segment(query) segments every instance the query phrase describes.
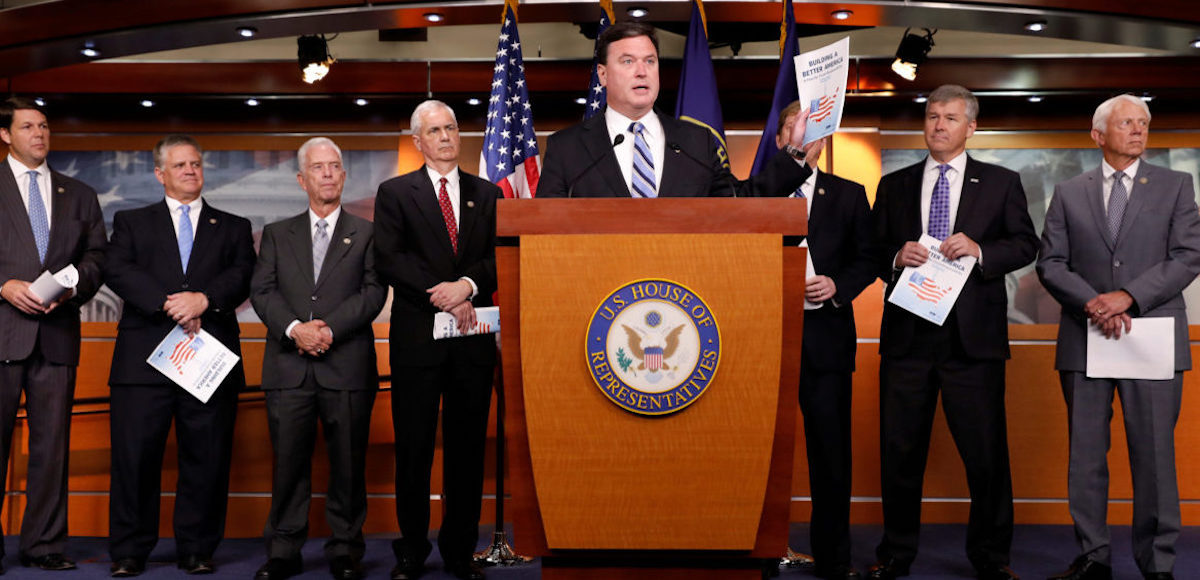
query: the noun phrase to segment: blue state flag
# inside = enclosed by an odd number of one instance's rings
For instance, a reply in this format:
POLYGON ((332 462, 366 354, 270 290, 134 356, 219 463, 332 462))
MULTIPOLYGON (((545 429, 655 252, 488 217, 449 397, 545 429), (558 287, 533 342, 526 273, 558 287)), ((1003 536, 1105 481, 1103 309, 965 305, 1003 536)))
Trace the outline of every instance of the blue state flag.
POLYGON ((701 0, 693 0, 691 17, 684 54, 676 107, 676 117, 699 125, 709 130, 717 143, 719 156, 724 166, 729 167, 722 116, 714 70, 708 45, 705 16, 701 0))
POLYGON ((775 140, 780 121, 779 117, 782 110, 789 104, 798 99, 798 92, 794 58, 799 55, 795 27, 795 23, 792 0, 785 0, 783 6, 783 14, 780 33, 780 65, 775 85, 773 102, 760 141, 751 171, 752 175, 756 174, 766 166, 769 161, 778 151, 775 140))
MULTIPOLYGON (((586 119, 605 110, 606 104, 606 89, 600 82, 597 67, 601 55, 595 52, 591 70, 591 79, 586 100, 587 101, 584 115, 586 119)), ((613 5, 612 0, 600 0, 601 13, 596 35, 596 49, 599 48, 600 37, 611 25, 614 21, 613 5)))

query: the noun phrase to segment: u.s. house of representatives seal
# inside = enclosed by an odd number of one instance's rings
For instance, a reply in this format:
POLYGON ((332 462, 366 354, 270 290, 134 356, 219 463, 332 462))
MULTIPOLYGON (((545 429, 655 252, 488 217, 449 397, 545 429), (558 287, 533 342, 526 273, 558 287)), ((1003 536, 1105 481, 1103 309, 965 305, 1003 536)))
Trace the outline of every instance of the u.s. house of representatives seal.
POLYGON ((615 290, 598 306, 589 323, 586 342, 586 353, 589 370, 597 385, 607 398, 627 411, 644 415, 665 415, 681 410, 696 401, 709 387, 718 368, 721 343, 717 321, 706 303, 692 290, 678 283, 663 279, 647 279, 632 282, 615 290))

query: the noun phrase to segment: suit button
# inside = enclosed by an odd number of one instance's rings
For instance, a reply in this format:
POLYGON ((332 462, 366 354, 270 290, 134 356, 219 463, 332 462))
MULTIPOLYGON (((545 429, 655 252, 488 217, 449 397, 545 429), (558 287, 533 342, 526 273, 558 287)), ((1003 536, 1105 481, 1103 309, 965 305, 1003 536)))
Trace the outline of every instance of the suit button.
POLYGON ((1120 261, 1121 260, 1114 260, 1113 262, 1113 266, 1116 268, 1118 268, 1122 265, 1120 261))
POLYGON ((317 299, 318 298, 314 295, 315 296, 311 296, 310 299, 312 301, 316 301, 317 299))

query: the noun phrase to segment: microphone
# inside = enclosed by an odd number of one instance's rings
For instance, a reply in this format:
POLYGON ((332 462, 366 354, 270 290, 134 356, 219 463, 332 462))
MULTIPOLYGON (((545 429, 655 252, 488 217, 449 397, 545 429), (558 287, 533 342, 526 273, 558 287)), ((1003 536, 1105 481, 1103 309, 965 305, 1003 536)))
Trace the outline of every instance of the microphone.
MULTIPOLYGON (((666 145, 671 151, 677 154, 682 153, 685 157, 704 169, 707 172, 711 172, 712 168, 710 164, 705 163, 701 161, 684 149, 677 142, 670 142, 666 145)), ((725 172, 723 180, 730 192, 730 197, 737 197, 736 189, 729 181, 729 173, 725 172)))
POLYGON ((573 197, 573 189, 582 178, 595 167, 599 164, 599 162, 608 156, 614 148, 624 142, 625 138, 624 132, 614 138, 609 150, 596 158, 573 178, 569 183, 567 195, 568 198, 573 197))

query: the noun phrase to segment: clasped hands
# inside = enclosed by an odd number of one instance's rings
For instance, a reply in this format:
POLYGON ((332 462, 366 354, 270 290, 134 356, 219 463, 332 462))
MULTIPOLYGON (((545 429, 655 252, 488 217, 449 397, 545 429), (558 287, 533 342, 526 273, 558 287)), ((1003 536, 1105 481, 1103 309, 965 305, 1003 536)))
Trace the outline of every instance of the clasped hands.
POLYGON ((1132 324, 1131 319, 1127 311, 1133 304, 1133 297, 1123 289, 1110 292, 1099 294, 1084 305, 1084 312, 1088 319, 1097 326, 1106 338, 1118 339, 1124 329, 1125 334, 1129 332, 1132 324))
POLYGON ((333 339, 332 332, 325 321, 317 319, 295 325, 291 331, 291 336, 297 347, 298 352, 302 355, 306 354, 315 357, 323 356, 331 347, 333 339))
POLYGON ((207 296, 201 292, 180 292, 168 295, 163 305, 163 311, 175 321, 190 336, 198 332, 201 326, 201 315, 207 310, 209 303, 207 296))
MULTIPOLYGON (((958 232, 950 236, 940 244, 938 249, 947 259, 954 260, 964 256, 972 256, 978 259, 981 254, 980 246, 965 234, 958 232)), ((929 250, 919 242, 913 241, 907 241, 896 256, 894 266, 898 268, 909 267, 919 267, 927 261, 929 254, 929 250)))
POLYGON ((453 282, 443 282, 425 290, 430 296, 430 303, 437 308, 454 316, 456 321, 456 325, 460 333, 467 333, 476 323, 476 316, 474 308, 469 299, 472 292, 471 283, 461 279, 453 282))
POLYGON ((43 315, 48 314, 75 295, 74 289, 67 289, 59 298, 48 305, 44 305, 38 296, 29 290, 31 283, 23 280, 11 279, 0 286, 0 298, 8 302, 22 312, 29 315, 43 315))

